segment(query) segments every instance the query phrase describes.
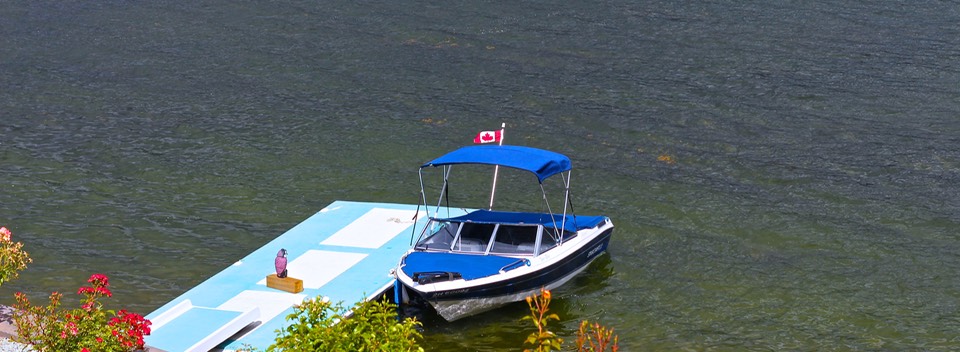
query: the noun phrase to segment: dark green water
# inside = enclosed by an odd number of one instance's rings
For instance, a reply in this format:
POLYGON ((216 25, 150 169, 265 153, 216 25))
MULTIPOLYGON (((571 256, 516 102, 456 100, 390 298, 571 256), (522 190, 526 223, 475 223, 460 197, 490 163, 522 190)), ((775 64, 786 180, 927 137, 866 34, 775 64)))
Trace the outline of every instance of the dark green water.
MULTIPOLYGON (((146 314, 236 261, 334 200, 417 202, 417 165, 471 140, 476 132, 508 123, 507 142, 556 150, 573 157, 577 212, 610 215, 618 226, 608 255, 555 294, 554 308, 564 320, 555 327, 569 340, 581 318, 615 327, 625 351, 858 350, 955 350, 960 348, 960 9, 958 1, 864 2, 839 1, 635 2, 285 3, 128 1, 76 2, 0 2, 0 225, 9 226, 36 261, 17 280, 0 287, 0 303, 11 303, 15 290, 40 299, 53 290, 72 293, 92 273, 106 273, 115 289, 114 303, 146 314)), ((516 350, 530 330, 520 319, 527 307, 521 304, 454 324, 427 323, 427 345, 430 351, 516 350)))

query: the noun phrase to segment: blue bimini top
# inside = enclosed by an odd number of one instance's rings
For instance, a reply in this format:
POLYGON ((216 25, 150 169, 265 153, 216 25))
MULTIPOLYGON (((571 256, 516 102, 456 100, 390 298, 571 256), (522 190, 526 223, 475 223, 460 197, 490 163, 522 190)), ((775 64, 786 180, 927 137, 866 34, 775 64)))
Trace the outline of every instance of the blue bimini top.
POLYGON ((562 172, 571 170, 571 161, 567 156, 550 151, 530 147, 506 145, 480 145, 478 146, 469 146, 460 148, 424 164, 420 168, 459 164, 477 164, 496 165, 529 171, 536 175, 540 183, 551 176, 562 172))

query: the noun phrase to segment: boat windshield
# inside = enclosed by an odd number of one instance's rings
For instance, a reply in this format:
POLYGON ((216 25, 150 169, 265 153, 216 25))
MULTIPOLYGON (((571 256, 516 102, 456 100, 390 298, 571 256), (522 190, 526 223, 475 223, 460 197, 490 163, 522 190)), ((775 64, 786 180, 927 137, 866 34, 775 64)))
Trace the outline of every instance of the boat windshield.
POLYGON ((430 249, 443 250, 450 250, 455 239, 459 232, 460 226, 460 222, 434 221, 430 221, 424 230, 426 237, 421 239, 414 247, 419 250, 426 250, 430 249))
POLYGON ((539 225, 500 224, 432 220, 425 229, 424 237, 414 246, 418 250, 444 251, 470 253, 533 256, 553 248, 557 245, 556 239, 543 231, 543 227, 539 225), (541 249, 537 252, 537 238, 543 234, 540 244, 541 249))
POLYGON ((492 246, 490 252, 498 254, 514 254, 533 255, 535 252, 536 240, 540 226, 501 225, 497 232, 492 246))

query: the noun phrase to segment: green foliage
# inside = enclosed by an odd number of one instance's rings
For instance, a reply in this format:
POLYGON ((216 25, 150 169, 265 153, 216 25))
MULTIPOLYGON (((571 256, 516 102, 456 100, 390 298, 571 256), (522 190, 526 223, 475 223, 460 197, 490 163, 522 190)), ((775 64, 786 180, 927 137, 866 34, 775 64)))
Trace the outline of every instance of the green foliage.
POLYGON ((278 335, 274 344, 267 348, 268 352, 283 351, 424 351, 417 343, 421 336, 417 329, 420 323, 410 318, 399 321, 396 311, 396 306, 386 300, 378 301, 361 302, 355 305, 352 311, 345 310, 340 302, 334 305, 325 299, 314 298, 294 307, 294 312, 285 318, 291 324, 277 331, 278 335))
POLYGON ((14 341, 30 345, 35 352, 72 351, 89 352, 93 351, 124 352, 139 350, 144 347, 144 336, 150 333, 150 321, 137 314, 121 310, 117 312, 110 310, 104 310, 100 298, 112 296, 107 276, 95 273, 89 280, 90 286, 81 287, 77 293, 84 296, 80 307, 72 310, 60 310, 61 293, 54 292, 49 296, 50 304, 46 306, 33 306, 25 294, 19 292, 15 294, 16 301, 14 319, 14 324, 19 332, 14 341))

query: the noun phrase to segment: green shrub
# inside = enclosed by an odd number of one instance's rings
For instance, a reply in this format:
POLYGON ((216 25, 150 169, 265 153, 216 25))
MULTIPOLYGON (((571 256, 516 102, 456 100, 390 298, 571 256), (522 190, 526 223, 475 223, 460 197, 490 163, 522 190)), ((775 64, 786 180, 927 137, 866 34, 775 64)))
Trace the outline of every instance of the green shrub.
POLYGON ((421 336, 417 329, 420 323, 413 318, 398 320, 396 305, 385 300, 362 302, 356 304, 351 311, 345 310, 340 302, 334 305, 326 299, 313 298, 294 307, 294 312, 285 318, 291 324, 277 331, 278 335, 274 344, 267 348, 267 352, 280 351, 417 351, 422 352, 423 348, 419 347, 417 341, 421 336))
POLYGON ((123 310, 117 311, 103 309, 101 298, 112 297, 107 276, 100 274, 93 274, 89 280, 90 286, 81 286, 77 293, 84 296, 80 308, 65 310, 60 308, 60 301, 62 294, 55 292, 50 295, 50 304, 45 306, 33 306, 25 294, 17 292, 15 296, 17 302, 14 306, 15 312, 13 318, 18 334, 13 340, 31 346, 34 351, 47 352, 71 351, 90 352, 123 352, 141 350, 144 346, 144 336, 149 335, 151 322, 140 315, 123 310))

